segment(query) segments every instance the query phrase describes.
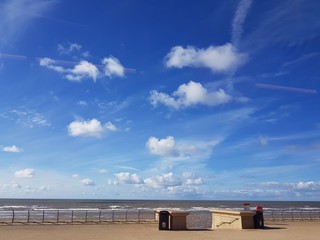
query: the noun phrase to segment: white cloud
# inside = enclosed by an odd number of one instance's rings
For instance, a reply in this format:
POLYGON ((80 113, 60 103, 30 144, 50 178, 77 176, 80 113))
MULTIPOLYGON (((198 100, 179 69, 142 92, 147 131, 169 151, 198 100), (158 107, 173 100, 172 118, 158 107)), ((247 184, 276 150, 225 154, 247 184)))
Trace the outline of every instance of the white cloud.
POLYGON ((105 71, 105 75, 111 78, 114 76, 119 77, 123 77, 125 73, 125 68, 121 65, 120 61, 116 58, 111 56, 112 57, 104 58, 102 61, 102 62, 105 66, 104 71, 105 71))
POLYGON ((163 139, 159 139, 155 137, 150 136, 146 143, 146 148, 151 154, 159 156, 168 160, 173 160, 175 161, 191 159, 195 161, 206 159, 210 156, 213 148, 219 144, 223 140, 219 139, 210 141, 204 141, 204 142, 193 140, 189 142, 182 142, 176 143, 173 136, 169 136, 163 139))
POLYGON ((149 187, 159 189, 166 189, 170 187, 179 186, 182 184, 180 178, 175 177, 173 173, 171 171, 170 173, 164 174, 159 175, 151 177, 152 178, 147 178, 144 180, 144 184, 149 187))
POLYGON ((320 182, 316 182, 312 181, 306 182, 301 181, 295 184, 295 188, 301 190, 320 190, 320 182))
POLYGON ((203 183, 203 181, 201 177, 196 176, 191 172, 184 172, 182 175, 184 179, 184 183, 187 185, 202 185, 203 183))
POLYGON ((164 93, 160 93, 155 90, 151 91, 149 99, 151 104, 156 107, 160 104, 163 104, 176 110, 200 104, 210 106, 216 106, 230 102, 233 98, 224 91, 225 90, 220 89, 216 91, 210 91, 204 87, 203 87, 201 83, 193 82, 195 81, 190 81, 189 83, 180 85, 178 89, 171 96, 164 93))
POLYGON ((193 67, 200 68, 198 67, 208 68, 215 72, 227 72, 235 69, 241 65, 246 61, 246 55, 239 53, 233 45, 229 43, 221 46, 211 46, 206 49, 198 49, 191 46, 184 48, 181 46, 176 46, 172 48, 165 58, 165 65, 170 68, 174 67, 176 68, 193 67))
POLYGON ((84 121, 75 121, 71 122, 68 126, 68 131, 70 136, 79 137, 77 136, 99 137, 104 133, 107 131, 115 131, 118 129, 110 122, 107 123, 103 126, 99 120, 95 119, 90 119, 92 120, 84 121))
POLYGON ((119 181, 124 183, 131 184, 137 184, 141 183, 141 180, 139 176, 138 175, 134 173, 132 174, 128 172, 122 172, 114 174, 119 181))
POLYGON ((39 61, 40 66, 42 66, 54 71, 58 72, 59 73, 64 73, 68 71, 69 70, 65 69, 61 66, 55 65, 57 64, 55 60, 48 58, 40 58, 39 61))
POLYGON ((95 185, 94 181, 93 180, 89 178, 84 178, 86 179, 82 179, 81 182, 83 185, 87 186, 91 186, 95 185))
MULTIPOLYGON (((91 79, 95 82, 98 76, 103 76, 103 72, 102 74, 95 65, 87 61, 83 60, 77 63, 61 61, 45 57, 46 58, 40 58, 39 61, 40 66, 46 67, 46 68, 54 71, 64 75, 64 77, 70 81, 74 81, 79 82, 87 78, 91 79), (75 64, 74 68, 66 68, 61 65, 66 64, 75 64)), ((104 69, 104 75, 110 78, 115 77, 125 77, 125 69, 117 58, 113 57, 103 58, 102 62, 104 69)))
POLYGON ((99 71, 96 66, 91 63, 90 63, 87 61, 79 61, 81 62, 74 67, 74 68, 67 72, 70 72, 70 74, 68 74, 64 77, 71 81, 80 81, 84 78, 92 78, 94 82, 95 81, 99 73, 99 71))
POLYGON ((49 58, 41 58, 39 61, 40 65, 56 72, 65 74, 64 77, 69 80, 71 81, 75 81, 80 82, 82 79, 89 78, 93 79, 93 81, 96 81, 97 77, 98 77, 99 71, 97 67, 93 64, 85 60, 81 61, 72 68, 65 68, 61 66, 59 66, 57 61, 49 58))
POLYGON ((202 185, 203 183, 203 181, 201 177, 196 177, 198 178, 190 178, 185 180, 185 184, 188 185, 202 185))
POLYGON ((147 149, 151 152, 149 153, 160 156, 178 156, 178 152, 175 149, 175 144, 174 137, 170 136, 166 137, 168 138, 162 139, 159 140, 159 139, 155 137, 149 137, 149 138, 146 143, 146 145, 147 149))
POLYGON ((18 153, 23 151, 23 149, 18 147, 14 145, 10 146, 3 147, 3 149, 1 149, 5 152, 7 152, 18 153))
POLYGON ((110 131, 114 132, 118 130, 116 126, 109 121, 110 122, 108 122, 104 125, 105 129, 109 130, 110 131))
POLYGON ((20 170, 15 172, 15 177, 20 178, 33 178, 35 174, 35 170, 30 168, 25 168, 27 169, 20 170))

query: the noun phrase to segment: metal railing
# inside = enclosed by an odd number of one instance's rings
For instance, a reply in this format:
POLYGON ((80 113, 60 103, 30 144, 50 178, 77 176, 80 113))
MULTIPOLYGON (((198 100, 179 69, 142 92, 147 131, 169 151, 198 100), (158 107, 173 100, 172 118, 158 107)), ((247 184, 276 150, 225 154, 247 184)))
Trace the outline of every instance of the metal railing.
POLYGON ((320 220, 320 210, 316 210, 296 209, 277 209, 275 210, 266 210, 263 212, 264 216, 265 219, 274 220, 284 220, 298 221, 309 220, 320 220))
POLYGON ((154 210, 142 210, 138 209, 136 210, 23 210, 12 210, 0 211, 0 223, 7 223, 5 224, 14 223, 92 223, 115 222, 154 222, 154 210))

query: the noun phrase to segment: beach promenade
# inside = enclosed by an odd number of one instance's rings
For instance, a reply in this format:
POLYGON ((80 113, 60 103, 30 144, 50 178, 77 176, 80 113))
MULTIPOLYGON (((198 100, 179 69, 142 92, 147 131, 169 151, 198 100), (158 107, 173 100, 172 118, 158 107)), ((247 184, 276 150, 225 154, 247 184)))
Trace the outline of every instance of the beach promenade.
POLYGON ((171 239, 178 240, 210 240, 214 239, 221 240, 270 240, 274 239, 289 240, 305 240, 303 239, 314 240, 319 239, 320 229, 320 221, 271 221, 266 223, 266 229, 230 230, 196 230, 174 231, 159 231, 156 223, 116 223, 94 224, 24 224, 0 225, 0 240, 64 240, 99 240, 103 239, 114 240, 122 239, 143 240, 171 239))

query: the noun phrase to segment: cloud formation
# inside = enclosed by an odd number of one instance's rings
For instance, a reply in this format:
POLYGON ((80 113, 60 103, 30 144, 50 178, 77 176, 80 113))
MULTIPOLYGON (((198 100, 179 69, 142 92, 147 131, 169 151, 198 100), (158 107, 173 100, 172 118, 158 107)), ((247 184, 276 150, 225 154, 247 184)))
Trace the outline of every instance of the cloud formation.
POLYGON ((117 127, 110 122, 105 123, 107 124, 102 125, 100 121, 96 119, 90 119, 92 120, 84 121, 75 121, 71 122, 68 126, 68 131, 70 136, 77 137, 81 136, 88 137, 101 137, 103 133, 108 132, 112 132, 117 131, 117 127))
POLYGON ((229 43, 224 44, 226 45, 218 46, 211 46, 205 49, 198 49, 194 47, 189 46, 185 48, 181 46, 176 46, 172 48, 165 58, 165 63, 166 67, 171 68, 182 68, 187 67, 204 68, 208 68, 214 72, 228 72, 235 69, 241 65, 246 61, 246 55, 239 53, 235 47, 229 43))
POLYGON ((15 177, 20 178, 33 178, 35 175, 35 170, 30 168, 25 168, 27 169, 20 170, 15 172, 15 177))
MULTIPOLYGON (((64 75, 67 80, 72 81, 80 82, 84 79, 91 79, 95 82, 98 77, 103 77, 105 76, 110 78, 117 77, 125 77, 125 69, 117 58, 113 57, 105 58, 102 61, 102 65, 97 66, 85 60, 83 60, 77 63, 56 60, 46 57, 44 58, 39 58, 39 62, 40 66, 45 67, 51 70, 64 75), (74 65, 74 68, 68 68, 63 65, 74 65), (98 67, 104 69, 104 73, 99 71, 98 67)), ((67 51, 69 50, 64 50, 67 51)))
POLYGON ((176 110, 178 110, 182 108, 186 108, 191 106, 198 105, 216 106, 230 102, 233 98, 222 89, 215 91, 210 91, 204 87, 203 87, 201 83, 190 81, 189 83, 180 85, 178 89, 174 92, 173 92, 171 96, 165 93, 159 92, 153 89, 150 93, 149 102, 156 108, 160 103, 176 110))
POLYGON ((174 175, 171 171, 170 173, 157 175, 150 178, 146 178, 144 181, 144 184, 149 187, 157 189, 164 189, 164 190, 170 187, 179 186, 182 184, 181 179, 174 176, 174 175))
POLYGON ((88 186, 94 186, 95 184, 93 180, 89 178, 84 178, 86 179, 82 179, 81 182, 83 185, 88 186))
POLYGON ((6 152, 17 153, 22 152, 23 150, 23 149, 18 147, 14 145, 10 146, 7 146, 2 148, 2 151, 6 152))
POLYGON ((132 174, 128 172, 122 172, 114 174, 116 176, 117 180, 123 183, 130 184, 138 184, 142 182, 140 178, 137 174, 134 173, 132 174))
POLYGON ((81 79, 90 78, 94 81, 96 81, 97 77, 98 77, 99 71, 97 67, 91 63, 87 61, 81 61, 72 68, 65 68, 60 65, 59 66, 57 61, 50 58, 41 58, 39 61, 40 65, 56 72, 64 74, 65 78, 71 81, 81 82, 83 80, 81 79))
POLYGON ((150 152, 152 154, 164 157, 175 157, 179 155, 176 149, 175 148, 175 144, 174 137, 170 136, 167 137, 159 140, 159 139, 155 137, 151 137, 147 140, 146 145, 147 148, 150 152))
POLYGON ((151 136, 146 142, 146 147, 149 152, 154 155, 164 158, 174 160, 188 160, 186 159, 201 160, 205 159, 210 155, 213 148, 219 144, 221 140, 216 140, 204 142, 194 141, 191 143, 185 142, 187 143, 176 143, 173 136, 168 136, 165 138, 161 139, 151 136))
POLYGON ((105 65, 104 70, 105 75, 110 78, 115 77, 113 76, 120 77, 124 77, 125 72, 125 68, 123 67, 118 59, 111 56, 108 58, 104 58, 102 61, 103 64, 105 65))

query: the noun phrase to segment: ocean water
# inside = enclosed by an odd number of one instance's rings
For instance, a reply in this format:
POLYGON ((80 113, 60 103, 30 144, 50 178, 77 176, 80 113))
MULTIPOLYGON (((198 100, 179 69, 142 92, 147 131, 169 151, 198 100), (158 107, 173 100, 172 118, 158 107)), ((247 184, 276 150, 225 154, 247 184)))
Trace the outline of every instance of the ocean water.
MULTIPOLYGON (((138 221, 154 221, 154 209, 172 209, 189 211, 190 213, 187 218, 187 227, 190 229, 204 229, 211 228, 212 216, 209 210, 214 209, 222 209, 243 210, 243 205, 244 201, 218 201, 210 200, 206 201, 190 200, 92 200, 70 199, 0 199, 0 222, 52 222, 65 221, 63 222, 84 221, 125 221, 129 220, 138 221), (14 221, 12 219, 14 214, 14 221)), ((263 206, 265 217, 273 219, 311 219, 315 219, 320 220, 320 201, 303 201, 299 202, 293 201, 248 201, 253 211, 257 205, 263 206)))
POLYGON ((206 200, 106 200, 60 199, 0 199, 0 211, 3 210, 106 210, 125 209, 123 210, 132 209, 148 209, 152 210, 157 209, 172 209, 192 211, 206 211, 214 208, 223 209, 231 209, 238 210, 243 209, 243 203, 246 202, 250 203, 251 207, 262 206, 264 210, 281 209, 295 209, 316 210, 320 210, 320 201, 250 201, 206 200))

